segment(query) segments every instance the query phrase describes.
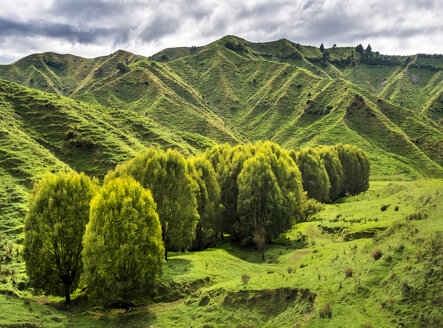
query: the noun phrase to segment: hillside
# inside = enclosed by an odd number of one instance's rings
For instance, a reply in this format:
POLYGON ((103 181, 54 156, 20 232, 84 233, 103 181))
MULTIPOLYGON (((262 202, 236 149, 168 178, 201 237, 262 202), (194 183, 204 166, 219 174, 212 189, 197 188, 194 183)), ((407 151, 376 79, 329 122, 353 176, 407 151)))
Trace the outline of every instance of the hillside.
POLYGON ((208 45, 200 47, 166 49, 148 59, 123 51, 93 59, 47 53, 29 56, 10 65, 0 66, 0 77, 34 88, 66 96, 94 106, 105 106, 150 119, 161 127, 171 129, 195 148, 204 149, 213 141, 235 143, 240 141, 266 139, 272 140, 288 148, 296 148, 300 146, 342 142, 353 143, 365 149, 371 155, 373 175, 404 175, 410 177, 442 175, 441 93, 443 89, 441 70, 443 60, 441 56, 418 55, 406 57, 381 55, 376 53, 366 56, 354 53, 354 48, 329 48, 329 61, 323 60, 322 53, 317 47, 299 45, 286 40, 264 43, 252 43, 236 37, 227 36, 208 45), (37 73, 43 80, 35 79, 37 73))
MULTIPOLYGON (((28 197, 33 184, 49 171, 74 170, 102 178, 106 172, 152 145, 179 150, 186 155, 197 154, 217 143, 235 144, 247 141, 271 140, 289 149, 342 142, 356 145, 368 152, 371 163, 371 190, 363 195, 344 199, 328 206, 311 221, 300 225, 267 250, 267 257, 279 263, 260 263, 255 251, 226 244, 198 253, 174 254, 166 266, 161 297, 153 304, 137 308, 132 316, 122 318, 118 312, 94 313, 83 310, 81 301, 68 313, 34 302, 25 305, 29 313, 16 315, 23 306, 23 300, 0 295, 0 304, 8 304, 6 315, 0 315, 0 324, 25 324, 102 326, 142 326, 148 322, 160 327, 179 324, 229 326, 223 319, 223 314, 239 325, 280 327, 298 322, 313 327, 352 325, 353 320, 377 327, 389 327, 395 324, 418 326, 424 322, 431 328, 439 320, 435 304, 442 304, 438 279, 441 248, 435 233, 441 230, 441 180, 399 181, 443 176, 443 55, 387 56, 376 53, 356 53, 353 47, 327 48, 328 58, 316 47, 302 45, 285 40, 256 44, 230 35, 205 46, 166 49, 148 58, 120 50, 110 55, 91 59, 53 53, 33 54, 10 65, 0 65, 0 247, 5 259, 0 274, 0 294, 31 297, 25 286, 24 266, 20 253, 28 197), (320 318, 318 311, 328 301, 333 311, 332 320, 320 318), (369 253, 378 246, 385 254, 380 261, 374 261, 369 253), (262 311, 263 300, 272 297, 275 307, 262 311), (251 276, 249 283, 242 285, 240 276, 247 272, 251 276), (344 271, 349 265, 354 271, 352 278, 344 278, 344 271), (402 249, 394 243, 410 238, 402 249), (391 205, 386 212, 379 209, 383 205, 391 205), (420 254, 422 244, 428 248, 420 254), (410 300, 421 296, 417 303, 410 300), (378 180, 398 180, 391 183, 378 180)), ((57 297, 41 301, 58 302, 57 297)))
MULTIPOLYGON (((212 248, 197 252, 173 253, 165 266, 161 289, 155 301, 136 305, 129 314, 120 309, 89 308, 82 295, 68 309, 61 305, 62 297, 32 297, 28 291, 11 291, 22 283, 22 273, 4 277, 0 283, 2 293, 13 296, 0 295, 0 326, 9 327, 25 326, 66 327, 247 327, 440 327, 443 319, 441 314, 442 290, 442 221, 443 189, 442 180, 420 180, 411 182, 373 182, 367 193, 342 199, 337 203, 328 205, 307 222, 298 225, 270 245, 266 251, 267 262, 263 263, 260 254, 254 249, 242 248, 230 243, 220 242, 212 248), (245 283, 241 280, 246 273, 249 278, 245 283), (329 311, 323 312, 327 303, 329 311)), ((5 263, 6 270, 22 271, 22 264, 5 263)))

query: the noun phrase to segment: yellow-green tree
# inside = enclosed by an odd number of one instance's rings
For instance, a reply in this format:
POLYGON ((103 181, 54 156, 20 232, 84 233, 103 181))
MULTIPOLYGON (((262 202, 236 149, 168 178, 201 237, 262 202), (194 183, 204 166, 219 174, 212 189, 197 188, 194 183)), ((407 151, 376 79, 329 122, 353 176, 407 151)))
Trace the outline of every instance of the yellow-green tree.
POLYGON ((67 305, 70 301, 70 294, 77 288, 82 268, 82 238, 89 219, 89 204, 96 191, 96 185, 91 179, 82 173, 61 173, 57 175, 49 174, 42 178, 40 182, 34 186, 29 203, 29 211, 25 221, 24 258, 26 262, 26 269, 30 284, 36 291, 42 291, 48 294, 64 296, 67 305))
POLYGON ((341 194, 344 195, 346 194, 355 195, 368 189, 369 185, 370 163, 367 154, 362 150, 356 146, 344 144, 339 144, 335 146, 343 168, 344 176, 344 181, 341 194))
POLYGON ((340 159, 336 150, 335 147, 329 146, 320 146, 315 149, 320 156, 323 161, 326 171, 327 171, 330 184, 329 200, 333 201, 339 198, 342 191, 344 181, 344 177, 343 168, 341 164, 340 159))
POLYGON ((291 151, 291 156, 295 161, 302 174, 303 186, 304 190, 307 191, 308 197, 313 198, 321 202, 325 202, 329 200, 329 196, 330 184, 328 174, 322 160, 316 151, 310 147, 306 147, 297 152, 291 151))
POLYGON ((83 279, 86 284, 89 297, 99 303, 110 304, 128 305, 134 297, 149 294, 154 288, 160 277, 163 260, 164 248, 161 235, 161 228, 154 201, 150 191, 145 189, 131 177, 125 177, 108 180, 91 202, 90 215, 90 221, 87 226, 84 241, 83 257, 84 267, 83 279))
POLYGON ((118 165, 115 171, 111 172, 106 176, 105 181, 121 176, 130 175, 144 187, 150 190, 157 205, 157 211, 161 223, 162 231, 162 236, 165 247, 165 259, 167 259, 167 251, 176 251, 189 248, 191 246, 195 236, 195 228, 199 218, 197 209, 196 190, 198 187, 197 183, 191 178, 186 160, 178 151, 174 150, 163 151, 155 148, 151 148, 144 153, 121 165, 118 165))
POLYGON ((242 170, 238 177, 238 211, 242 230, 246 232, 245 237, 249 235, 262 253, 264 258, 264 251, 267 239, 274 237, 269 235, 270 231, 282 231, 287 224, 280 224, 291 220, 291 216, 286 216, 282 209, 284 201, 283 196, 278 184, 277 179, 273 173, 269 159, 263 154, 258 154, 245 162, 242 170))
POLYGON ((189 170, 193 178, 197 183, 199 188, 196 195, 198 207, 198 211, 200 218, 196 226, 196 231, 195 235, 194 248, 203 249, 211 239, 216 238, 216 226, 220 208, 220 188, 217 181, 216 174, 210 162, 205 157, 194 157, 188 160, 190 166, 189 170))

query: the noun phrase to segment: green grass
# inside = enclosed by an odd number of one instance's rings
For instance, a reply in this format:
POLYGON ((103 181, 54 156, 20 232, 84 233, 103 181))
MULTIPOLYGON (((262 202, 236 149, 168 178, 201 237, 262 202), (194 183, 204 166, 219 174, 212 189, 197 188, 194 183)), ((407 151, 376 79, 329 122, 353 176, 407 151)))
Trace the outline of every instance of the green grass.
POLYGON ((406 327, 437 326, 443 321, 440 310, 442 283, 441 276, 443 216, 443 180, 420 180, 416 181, 372 181, 369 191, 356 196, 343 198, 327 206, 307 222, 299 224, 268 246, 265 255, 269 263, 263 263, 260 255, 255 249, 241 248, 228 242, 221 242, 215 247, 200 252, 172 253, 164 268, 164 274, 156 301, 140 300, 130 313, 125 314, 123 310, 95 308, 84 300, 81 292, 69 309, 64 308, 61 298, 31 296, 28 291, 18 291, 18 297, 0 296, 2 305, 6 312, 0 318, 0 324, 33 323, 37 325, 133 327, 169 327, 173 326, 210 327, 336 327, 360 327, 371 324, 375 327, 389 327, 401 325, 406 327), (332 312, 331 318, 322 318, 318 312, 327 302, 332 312), (376 261, 371 255, 374 249, 380 249, 383 255, 376 261), (421 213, 421 218, 406 219, 415 213, 421 213), (241 280, 244 273, 250 277, 246 284, 241 280), (352 269, 351 277, 344 274, 347 267, 352 269), (382 205, 389 205, 384 211, 382 205))
POLYGON ((441 319, 436 306, 441 305, 441 260, 436 233, 442 231, 442 180, 411 180, 442 176, 442 55, 380 56, 377 64, 366 62, 343 66, 335 63, 351 54, 353 47, 330 48, 331 62, 324 63, 318 47, 300 45, 284 40, 256 44, 230 35, 203 47, 166 49, 150 58, 139 56, 120 50, 110 55, 91 59, 53 53, 35 54, 0 68, 0 250, 2 258, 0 281, 0 324, 59 326, 131 326, 135 327, 206 326, 263 326, 338 327, 370 324, 374 327, 419 326, 421 322, 436 327, 441 319), (328 205, 310 221, 297 226, 266 249, 266 258, 276 263, 262 263, 257 251, 225 243, 201 252, 175 253, 166 265, 160 293, 154 303, 142 299, 132 313, 125 314, 119 309, 109 310, 97 309, 86 301, 80 290, 72 308, 64 309, 59 298, 32 296, 26 288, 26 275, 20 253, 28 198, 32 185, 48 171, 77 170, 100 178, 110 169, 152 145, 164 148, 176 148, 186 155, 197 154, 217 143, 228 142, 232 144, 256 140, 271 140, 289 149, 342 142, 356 145, 368 152, 371 163, 371 189, 366 193, 328 205), (319 311, 328 302, 332 311, 332 318, 319 318, 319 311), (382 249, 383 257, 375 262, 369 253, 376 248, 382 249), (405 221, 405 217, 419 213, 427 214, 425 219, 405 221), (345 278, 344 269, 352 267, 353 277, 345 278), (119 72, 117 63, 127 64, 127 71, 119 72), (251 277, 246 285, 241 278, 245 273, 251 277), (31 306, 23 301, 32 297, 31 306))

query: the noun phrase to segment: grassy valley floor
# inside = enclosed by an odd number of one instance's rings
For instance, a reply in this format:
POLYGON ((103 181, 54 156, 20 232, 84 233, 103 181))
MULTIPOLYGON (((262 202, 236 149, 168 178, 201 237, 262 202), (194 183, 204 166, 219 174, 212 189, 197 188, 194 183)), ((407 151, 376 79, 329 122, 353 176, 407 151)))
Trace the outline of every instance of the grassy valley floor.
POLYGON ((410 181, 372 181, 370 189, 361 195, 343 198, 333 204, 329 204, 307 222, 296 225, 292 230, 272 243, 266 250, 266 263, 262 262, 260 254, 256 250, 244 248, 225 242, 201 252, 173 253, 165 266, 162 284, 154 301, 142 300, 128 313, 120 309, 102 309, 88 303, 81 291, 74 295, 74 303, 66 309, 59 298, 32 296, 27 290, 20 291, 25 267, 18 254, 10 261, 3 261, 0 283, 0 327, 7 327, 182 327, 441 327, 443 318, 441 311, 443 303, 443 179, 410 181))

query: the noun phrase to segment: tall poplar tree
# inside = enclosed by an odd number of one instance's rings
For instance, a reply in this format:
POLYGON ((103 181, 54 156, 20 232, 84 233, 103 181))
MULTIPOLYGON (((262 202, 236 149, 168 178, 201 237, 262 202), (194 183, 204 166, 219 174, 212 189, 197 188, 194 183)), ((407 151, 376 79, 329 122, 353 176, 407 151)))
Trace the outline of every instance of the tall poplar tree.
POLYGON ((58 175, 48 174, 34 187, 31 195, 28 214, 25 221, 24 258, 26 262, 26 269, 31 287, 38 291, 42 291, 48 294, 64 296, 67 305, 70 301, 70 294, 77 288, 82 268, 82 238, 89 219, 89 204, 96 191, 96 187, 93 181, 82 173, 59 173, 58 175))
POLYGON ((196 192, 198 185, 191 177, 186 161, 182 154, 175 150, 162 151, 162 150, 151 148, 144 153, 121 165, 118 165, 115 171, 111 172, 106 176, 105 181, 121 176, 130 175, 144 187, 150 190, 157 205, 157 210, 162 228, 162 236, 165 247, 165 259, 167 259, 167 252, 186 249, 190 247, 195 236, 195 228, 199 218, 197 207, 196 192))
POLYGON ((133 298, 142 295, 150 294, 154 289, 162 271, 160 266, 163 262, 164 248, 161 236, 161 228, 154 201, 150 191, 145 189, 131 177, 111 179, 103 186, 91 202, 90 215, 91 219, 87 226, 84 238, 84 247, 83 251, 84 271, 83 278, 87 286, 87 295, 95 301, 106 305, 117 304, 123 306, 128 306, 133 298))

